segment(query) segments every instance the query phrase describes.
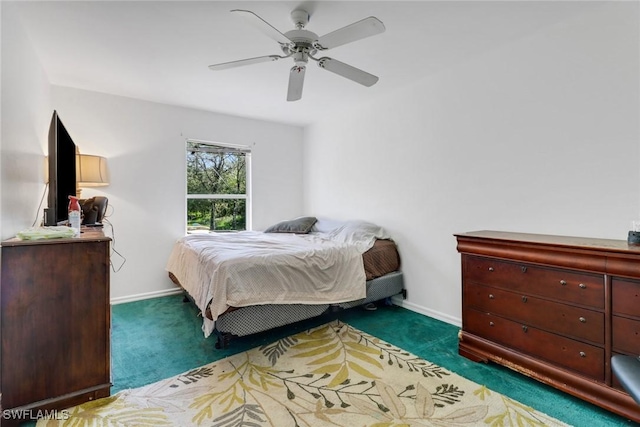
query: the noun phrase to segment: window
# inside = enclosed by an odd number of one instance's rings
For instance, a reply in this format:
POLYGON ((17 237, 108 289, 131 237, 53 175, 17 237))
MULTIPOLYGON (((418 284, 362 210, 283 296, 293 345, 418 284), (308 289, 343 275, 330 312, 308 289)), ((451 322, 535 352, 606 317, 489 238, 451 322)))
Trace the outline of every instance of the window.
POLYGON ((192 140, 188 140, 186 148, 187 190, 187 232, 230 231, 246 230, 250 225, 249 221, 250 203, 249 179, 250 175, 250 150, 246 147, 233 146, 192 140))

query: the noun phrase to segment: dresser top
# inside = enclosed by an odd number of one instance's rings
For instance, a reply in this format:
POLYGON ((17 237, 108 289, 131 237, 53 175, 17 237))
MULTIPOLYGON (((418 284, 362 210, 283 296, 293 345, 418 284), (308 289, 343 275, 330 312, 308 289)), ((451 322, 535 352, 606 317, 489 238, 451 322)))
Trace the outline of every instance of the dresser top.
POLYGON ((623 240, 565 236, 510 232, 486 230, 455 234, 458 239, 477 239, 509 242, 526 243, 544 245, 549 245, 580 249, 628 253, 640 255, 640 245, 629 245, 625 239, 623 240))
POLYGON ((104 235, 102 230, 94 228, 84 228, 83 226, 80 236, 71 238, 54 238, 48 239, 26 240, 22 240, 16 237, 1 242, 0 246, 5 247, 17 246, 36 245, 54 244, 87 242, 104 241, 108 241, 113 240, 109 237, 104 235))

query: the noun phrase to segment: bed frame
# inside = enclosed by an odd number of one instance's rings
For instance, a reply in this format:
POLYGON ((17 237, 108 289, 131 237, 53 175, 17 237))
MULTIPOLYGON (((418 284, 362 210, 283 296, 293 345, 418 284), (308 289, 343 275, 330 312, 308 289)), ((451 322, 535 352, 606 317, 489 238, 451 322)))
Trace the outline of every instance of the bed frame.
MULTIPOLYGON (((231 309, 219 316, 215 323, 215 333, 218 339, 215 345, 217 349, 226 348, 233 336, 245 336, 298 322, 319 316, 330 310, 346 309, 391 297, 400 294, 406 299, 406 292, 404 285, 403 275, 401 271, 395 271, 366 282, 366 298, 337 304, 321 304, 317 305, 299 304, 270 304, 236 308, 231 309)), ((169 272, 169 276, 174 283, 182 288, 178 280, 169 272)), ((185 289, 185 301, 194 302, 185 289)), ((210 313, 204 313, 201 315, 212 318, 210 313)))

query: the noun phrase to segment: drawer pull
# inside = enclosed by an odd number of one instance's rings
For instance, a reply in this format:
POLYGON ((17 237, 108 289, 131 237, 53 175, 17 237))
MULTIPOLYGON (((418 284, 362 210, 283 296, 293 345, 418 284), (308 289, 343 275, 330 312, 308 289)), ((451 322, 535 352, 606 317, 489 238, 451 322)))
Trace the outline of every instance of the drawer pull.
POLYGON ((493 267, 489 267, 488 270, 488 271, 493 272, 494 270, 494 268, 493 267))
POLYGON ((526 273, 527 269, 527 267, 525 266, 521 266, 521 269, 522 273, 526 273))
POLYGON ((586 323, 586 318, 582 317, 579 317, 579 321, 582 323, 586 323))
POLYGON ((489 324, 490 326, 494 326, 494 322, 490 321, 489 324))
POLYGON ((492 294, 490 294, 488 295, 489 299, 494 299, 494 295, 492 294))
POLYGON ((522 330, 526 333, 528 331, 528 327, 526 325, 522 325, 522 330))
POLYGON ((527 296, 522 296, 522 302, 525 303, 527 302, 527 296))
POLYGON ((582 358, 586 357, 586 353, 582 351, 579 352, 580 357, 584 357, 582 358))
POLYGON ((567 285, 567 282, 564 280, 560 280, 560 284, 563 286, 567 285))
POLYGON ((582 289, 586 289, 587 286, 585 284, 581 283, 580 282, 579 287, 582 289))

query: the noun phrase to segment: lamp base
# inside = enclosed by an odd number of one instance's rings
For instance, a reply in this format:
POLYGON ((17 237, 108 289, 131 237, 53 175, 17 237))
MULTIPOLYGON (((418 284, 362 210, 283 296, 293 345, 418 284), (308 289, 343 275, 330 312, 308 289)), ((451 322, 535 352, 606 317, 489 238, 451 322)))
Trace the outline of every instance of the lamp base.
POLYGON ((640 245, 640 231, 629 231, 627 240, 628 244, 639 245, 640 245))

